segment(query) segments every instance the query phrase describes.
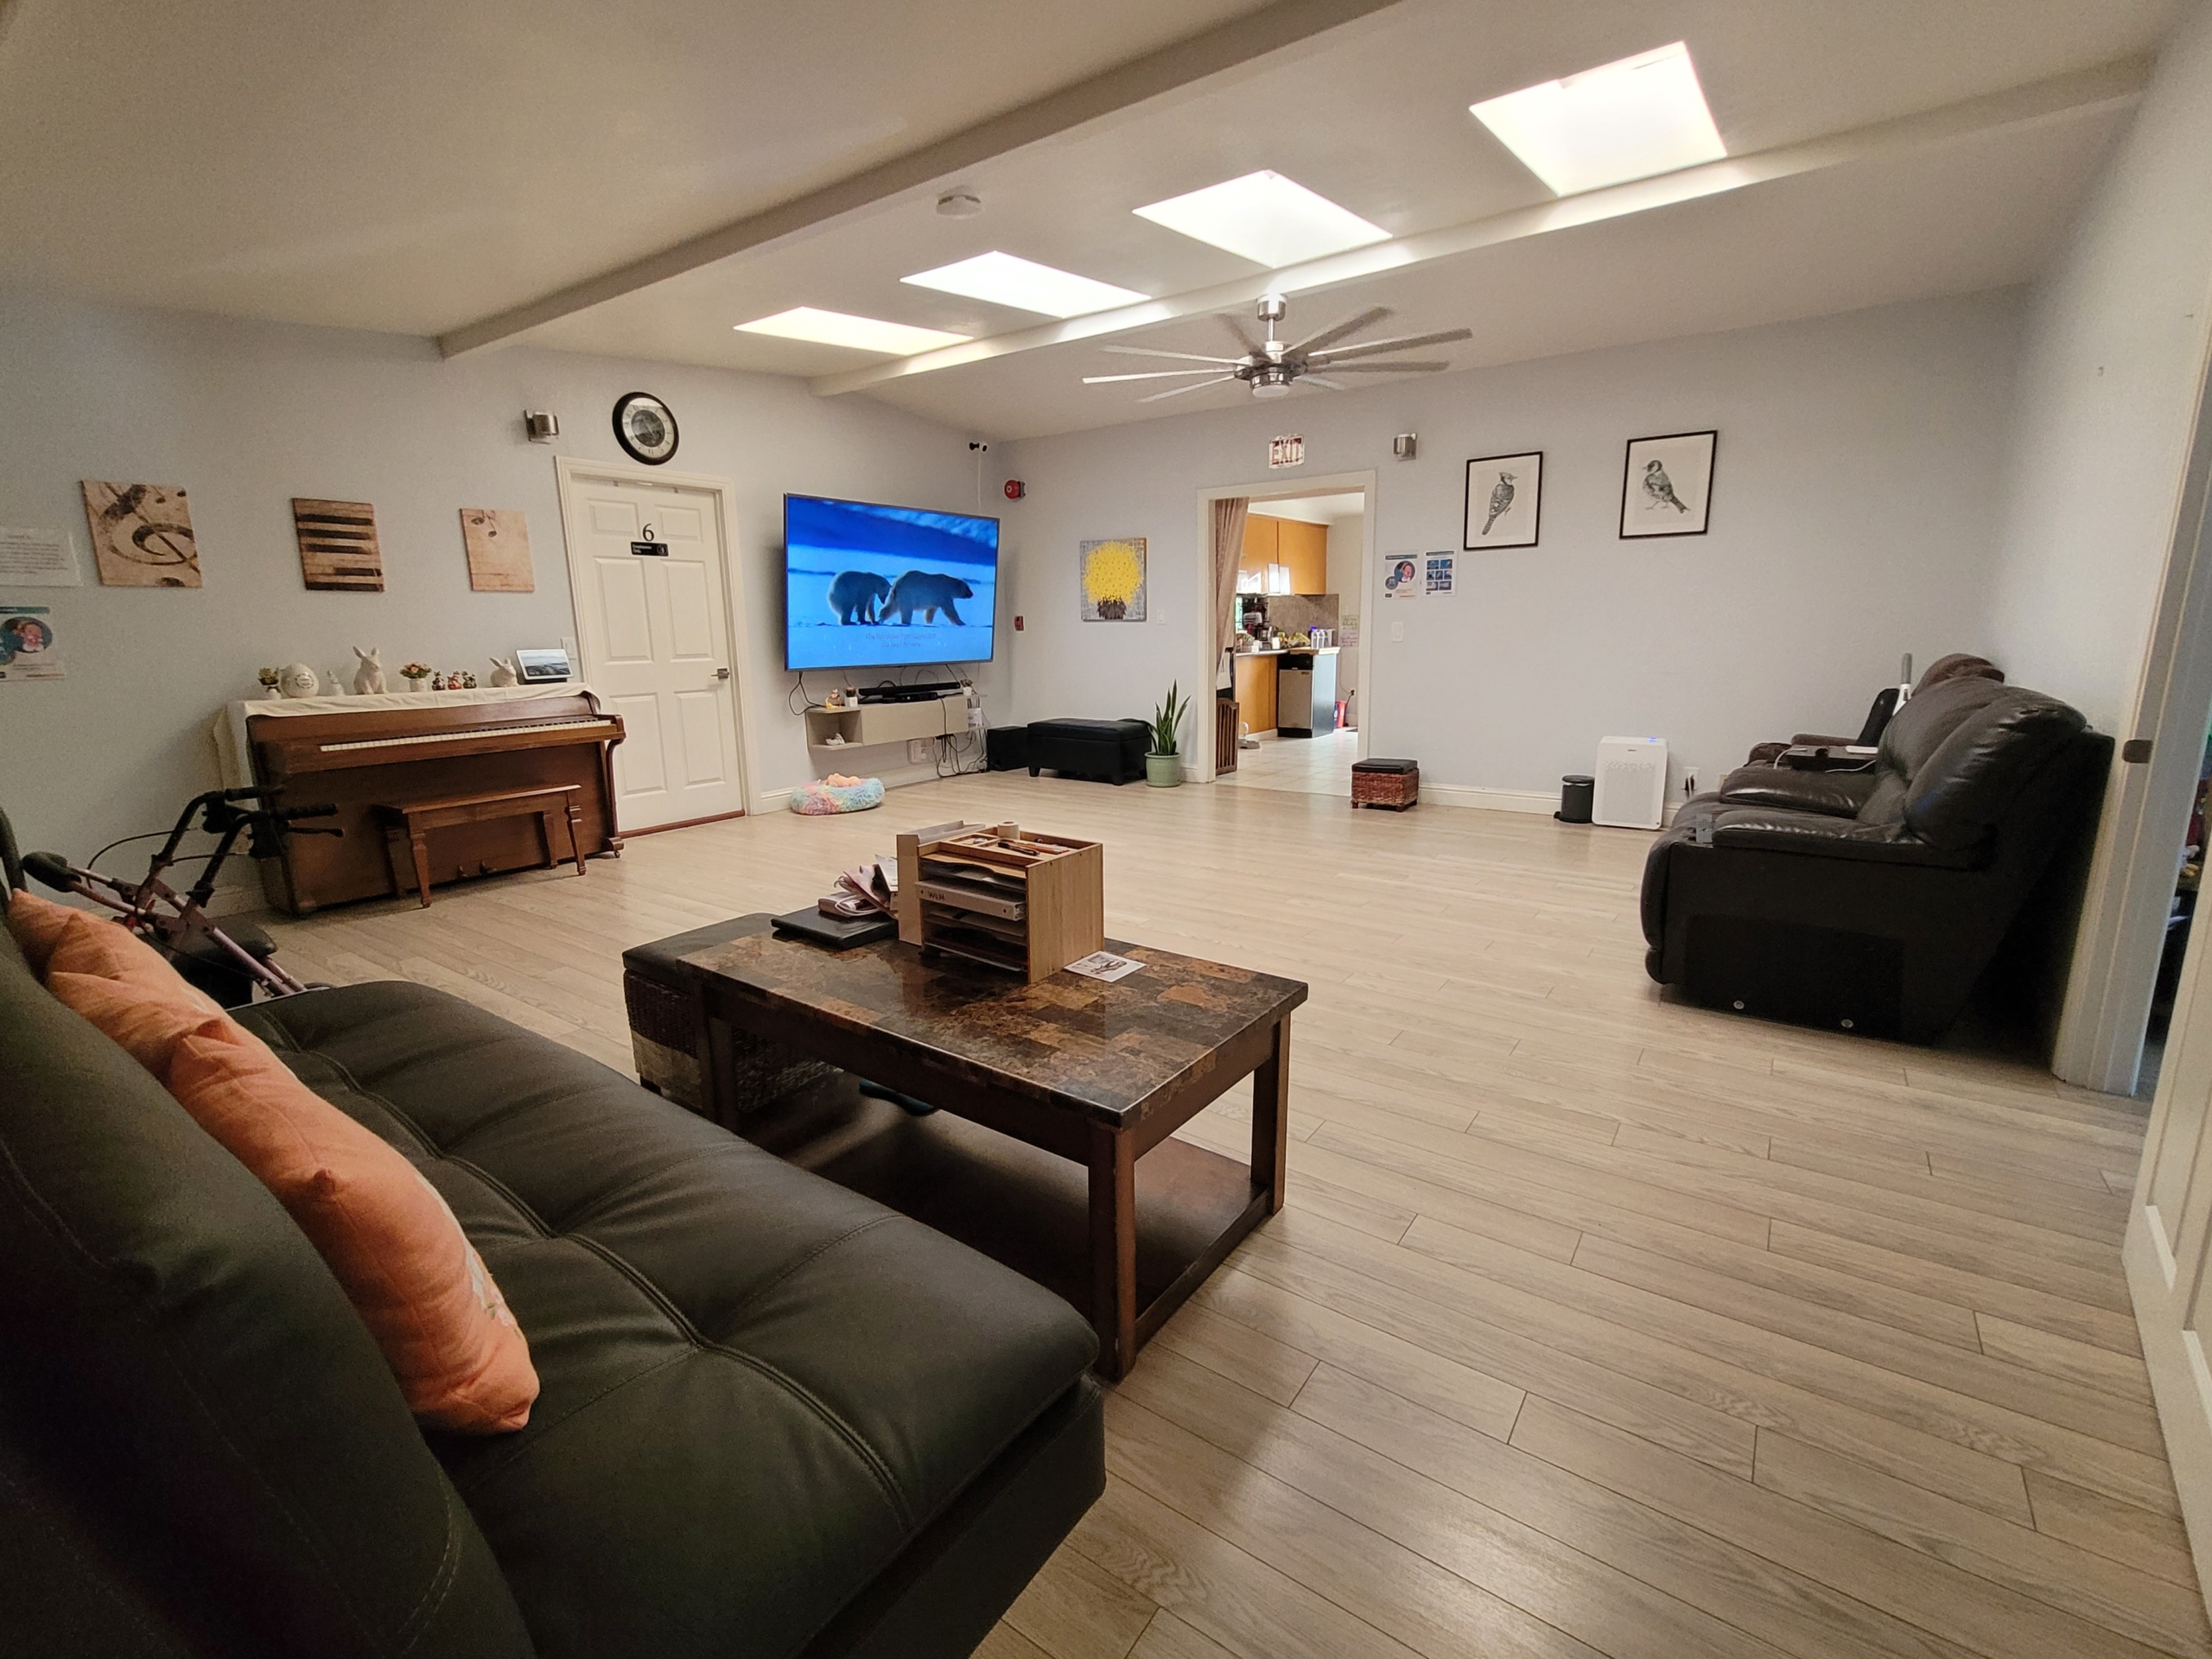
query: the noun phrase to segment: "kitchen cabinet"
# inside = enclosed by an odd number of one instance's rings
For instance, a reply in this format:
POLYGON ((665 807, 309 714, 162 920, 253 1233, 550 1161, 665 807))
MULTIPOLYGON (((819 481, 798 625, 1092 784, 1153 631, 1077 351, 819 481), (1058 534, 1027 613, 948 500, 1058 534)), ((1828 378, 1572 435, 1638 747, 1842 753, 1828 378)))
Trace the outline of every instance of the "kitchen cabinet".
POLYGON ((1241 720, 1255 736, 1273 730, 1276 723, 1276 703, 1277 668, 1275 657, 1243 654, 1233 658, 1236 701, 1239 706, 1241 720))
POLYGON ((1326 551, 1328 533, 1325 525, 1288 519, 1278 521, 1276 561, 1290 568, 1290 592, 1299 594, 1319 594, 1327 591, 1326 551))
POLYGON ((1248 513, 1239 562, 1236 590, 1240 593, 1265 593, 1267 566, 1278 561, 1280 521, 1248 513))

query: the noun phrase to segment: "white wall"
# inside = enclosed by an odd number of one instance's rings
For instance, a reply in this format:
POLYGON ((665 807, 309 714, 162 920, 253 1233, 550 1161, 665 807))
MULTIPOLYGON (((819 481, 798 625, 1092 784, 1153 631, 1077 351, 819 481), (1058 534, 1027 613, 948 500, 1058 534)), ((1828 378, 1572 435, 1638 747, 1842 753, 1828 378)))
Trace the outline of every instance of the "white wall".
MULTIPOLYGON (((736 485, 737 549, 752 625, 740 664, 761 746, 760 788, 779 790, 813 775, 782 666, 781 495, 786 489, 958 510, 975 508, 975 473, 964 435, 867 400, 821 401, 791 379, 513 347, 446 362, 414 338, 92 307, 0 289, 0 524, 67 529, 86 575, 81 588, 0 588, 0 603, 51 604, 62 631, 67 679, 0 685, 0 795, 26 844, 85 855, 111 837, 165 825, 188 796, 216 782, 207 726, 226 700, 257 694, 257 669, 298 658, 326 675, 359 645, 378 644, 390 672, 409 658, 486 673, 488 655, 574 634, 554 474, 556 453, 624 461, 609 423, 620 394, 645 388, 669 401, 683 433, 673 469, 729 477, 736 485), (85 478, 180 485, 188 490, 206 586, 197 592, 99 587, 91 563, 78 482, 85 478), (294 495, 365 500, 376 505, 387 579, 384 594, 308 593, 302 584, 289 506, 294 495), (537 588, 530 596, 471 592, 457 520, 461 506, 519 508, 527 513, 537 588), (530 445, 519 432, 525 406, 558 413, 563 433, 556 445, 530 445)), ((852 764, 880 769, 905 765, 904 752, 857 751, 852 764)), ((1002 675, 979 678, 997 713, 1002 675)))
POLYGON ((2023 344, 2000 555, 1995 569, 1992 639, 2013 678, 2072 701, 2103 731, 2120 732, 2131 714, 2186 458, 2203 356, 2206 308, 2212 296, 2212 11, 2200 4, 2162 53, 2148 91, 2057 258, 2032 291, 2023 344))
POLYGON ((2052 1058, 2063 1079, 2120 1093, 2133 1089, 2212 694, 2212 616, 2206 615, 2205 555, 2196 551, 2207 456, 2190 454, 2200 415, 2212 276, 2212 8, 2194 6, 2163 49, 2147 91, 2052 264, 2032 292, 2024 337, 2002 537, 1993 593, 1993 639, 2017 678, 2067 698, 2116 737, 2154 740, 2150 765, 2118 765, 2107 793, 2052 1058))
POLYGON ((1377 554, 1459 547, 1466 458, 1541 448, 1546 473, 1540 547, 1462 556, 1459 596, 1406 604, 1344 594, 1363 618, 1362 702, 1371 753, 1418 757, 1426 783, 1555 794, 1560 773, 1587 769, 1603 734, 1662 734, 1710 786, 1756 741, 1804 729, 1854 729, 1906 650, 1924 662, 1948 650, 1989 650, 1986 600, 2022 294, 2009 290, 1395 383, 1365 393, 1316 393, 1010 446, 993 457, 1029 489, 1005 514, 1014 562, 1015 719, 1143 714, 1174 679, 1193 679, 1201 567, 1194 498, 1200 487, 1266 482, 1268 436, 1302 433, 1309 475, 1376 468, 1377 554), (1616 533, 1626 440, 1707 427, 1719 431, 1711 531, 1705 537, 1624 542, 1616 533), (1075 562, 1080 540, 1124 534, 1149 537, 1151 594, 1146 625, 1087 624, 1077 620, 1075 562), (1417 431, 1421 459, 1395 461, 1391 435, 1417 431))

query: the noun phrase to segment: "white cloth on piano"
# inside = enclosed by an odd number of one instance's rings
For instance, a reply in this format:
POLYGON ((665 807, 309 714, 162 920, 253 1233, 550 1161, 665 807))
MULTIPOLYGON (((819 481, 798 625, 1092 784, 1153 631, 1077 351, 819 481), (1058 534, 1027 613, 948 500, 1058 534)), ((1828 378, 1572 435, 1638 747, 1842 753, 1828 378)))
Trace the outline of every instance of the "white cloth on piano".
POLYGON ((575 697, 589 689, 580 681, 478 689, 454 691, 321 696, 306 698, 259 699, 232 702, 216 720, 212 729, 223 787, 243 787, 256 782, 246 724, 250 718, 296 716, 363 712, 385 709, 421 709, 430 705, 521 702, 553 696, 575 697))

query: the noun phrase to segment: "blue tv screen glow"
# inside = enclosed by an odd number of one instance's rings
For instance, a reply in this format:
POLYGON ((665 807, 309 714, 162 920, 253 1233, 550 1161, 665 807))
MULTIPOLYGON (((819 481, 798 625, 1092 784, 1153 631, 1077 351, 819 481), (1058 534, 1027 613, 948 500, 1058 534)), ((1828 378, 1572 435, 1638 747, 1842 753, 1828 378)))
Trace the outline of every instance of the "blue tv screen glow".
POLYGON ((999 522, 996 518, 789 494, 785 495, 786 668, 793 671, 985 662, 994 656, 999 522))

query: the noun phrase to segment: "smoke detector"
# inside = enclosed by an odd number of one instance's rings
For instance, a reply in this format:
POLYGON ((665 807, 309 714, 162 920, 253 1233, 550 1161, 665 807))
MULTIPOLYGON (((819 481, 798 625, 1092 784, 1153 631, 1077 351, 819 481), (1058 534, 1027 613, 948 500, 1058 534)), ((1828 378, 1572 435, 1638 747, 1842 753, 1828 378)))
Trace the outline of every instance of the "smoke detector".
POLYGON ((971 218, 982 213, 983 205, 979 196, 966 188, 957 188, 945 192, 936 201, 936 211, 941 215, 952 218, 971 218))

